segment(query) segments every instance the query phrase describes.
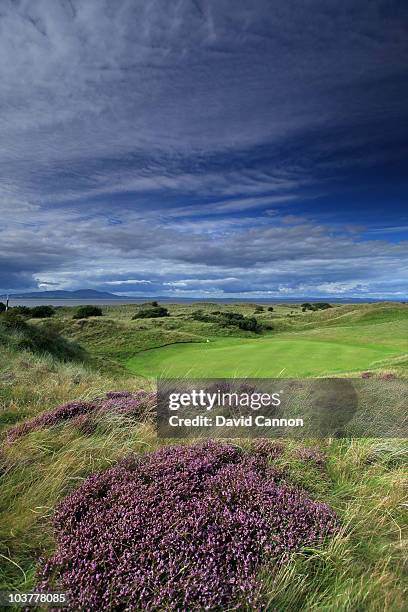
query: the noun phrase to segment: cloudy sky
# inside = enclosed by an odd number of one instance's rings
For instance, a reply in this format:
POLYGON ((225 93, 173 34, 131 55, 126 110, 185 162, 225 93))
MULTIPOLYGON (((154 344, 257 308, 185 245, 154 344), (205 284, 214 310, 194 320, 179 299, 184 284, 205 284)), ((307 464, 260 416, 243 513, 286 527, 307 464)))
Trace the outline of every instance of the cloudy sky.
POLYGON ((93 288, 131 295, 155 295, 223 297, 355 296, 407 298, 408 292, 408 13, 405 0, 101 0, 2 0, 0 7, 0 291, 93 288))

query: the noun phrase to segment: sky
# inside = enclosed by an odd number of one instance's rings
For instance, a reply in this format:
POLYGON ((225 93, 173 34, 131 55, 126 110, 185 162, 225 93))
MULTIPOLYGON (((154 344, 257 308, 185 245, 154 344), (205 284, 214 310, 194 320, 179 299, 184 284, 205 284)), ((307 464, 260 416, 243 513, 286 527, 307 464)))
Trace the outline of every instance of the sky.
POLYGON ((134 296, 282 298, 307 296, 405 299, 408 294, 408 12, 405 0, 120 0, 2 0, 0 7, 0 292, 90 288, 134 296))

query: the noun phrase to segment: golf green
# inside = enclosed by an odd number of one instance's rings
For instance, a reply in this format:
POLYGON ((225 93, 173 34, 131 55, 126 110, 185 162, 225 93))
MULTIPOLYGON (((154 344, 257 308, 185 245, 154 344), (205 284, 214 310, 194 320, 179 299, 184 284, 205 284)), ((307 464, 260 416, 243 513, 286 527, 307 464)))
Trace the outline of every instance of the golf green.
POLYGON ((300 338, 288 338, 268 337, 259 339, 218 338, 204 343, 193 343, 175 344, 140 352, 126 362, 127 367, 136 374, 149 377, 285 377, 298 377, 317 376, 325 374, 356 371, 367 368, 400 352, 380 345, 359 345, 300 338))

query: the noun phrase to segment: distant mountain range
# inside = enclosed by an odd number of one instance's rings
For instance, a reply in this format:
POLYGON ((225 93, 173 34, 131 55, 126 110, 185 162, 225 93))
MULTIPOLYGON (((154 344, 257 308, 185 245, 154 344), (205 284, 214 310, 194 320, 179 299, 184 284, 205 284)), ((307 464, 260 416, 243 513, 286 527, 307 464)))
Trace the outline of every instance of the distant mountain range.
MULTIPOLYGON (((390 298, 376 299, 370 298, 340 297, 330 296, 321 297, 272 297, 267 298, 255 297, 248 298, 232 297, 209 298, 205 297, 199 297, 157 296, 137 296, 118 295, 113 293, 89 289, 80 289, 72 291, 62 290, 41 291, 9 294, 10 300, 23 300, 28 299, 43 300, 88 300, 92 303, 92 300, 117 300, 139 302, 155 300, 170 303, 189 303, 193 302, 234 303, 242 302, 259 303, 291 303, 314 302, 349 303, 369 303, 387 301, 403 301, 405 299, 397 300, 390 298)), ((1 300, 6 296, 0 296, 1 300)))

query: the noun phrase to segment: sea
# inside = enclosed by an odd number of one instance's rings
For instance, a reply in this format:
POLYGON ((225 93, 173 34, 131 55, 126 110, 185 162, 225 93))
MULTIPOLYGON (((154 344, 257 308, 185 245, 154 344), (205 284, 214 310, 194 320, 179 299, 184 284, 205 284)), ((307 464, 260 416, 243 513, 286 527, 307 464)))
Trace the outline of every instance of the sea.
MULTIPOLYGON (((95 299, 91 298, 85 299, 29 298, 15 298, 11 295, 9 298, 9 306, 26 306, 31 307, 45 304, 55 306, 77 306, 90 304, 104 306, 108 305, 139 304, 155 300, 161 303, 174 304, 213 303, 222 304, 236 304, 240 303, 261 304, 297 304, 305 302, 326 302, 342 304, 361 303, 370 303, 386 301, 397 301, 385 298, 376 300, 372 299, 340 298, 330 298, 326 297, 314 298, 269 298, 255 298, 251 299, 239 298, 196 298, 158 297, 148 297, 134 298, 128 297, 111 299, 107 298, 101 299, 95 299)), ((0 297, 0 301, 6 302, 5 298, 0 297)))

